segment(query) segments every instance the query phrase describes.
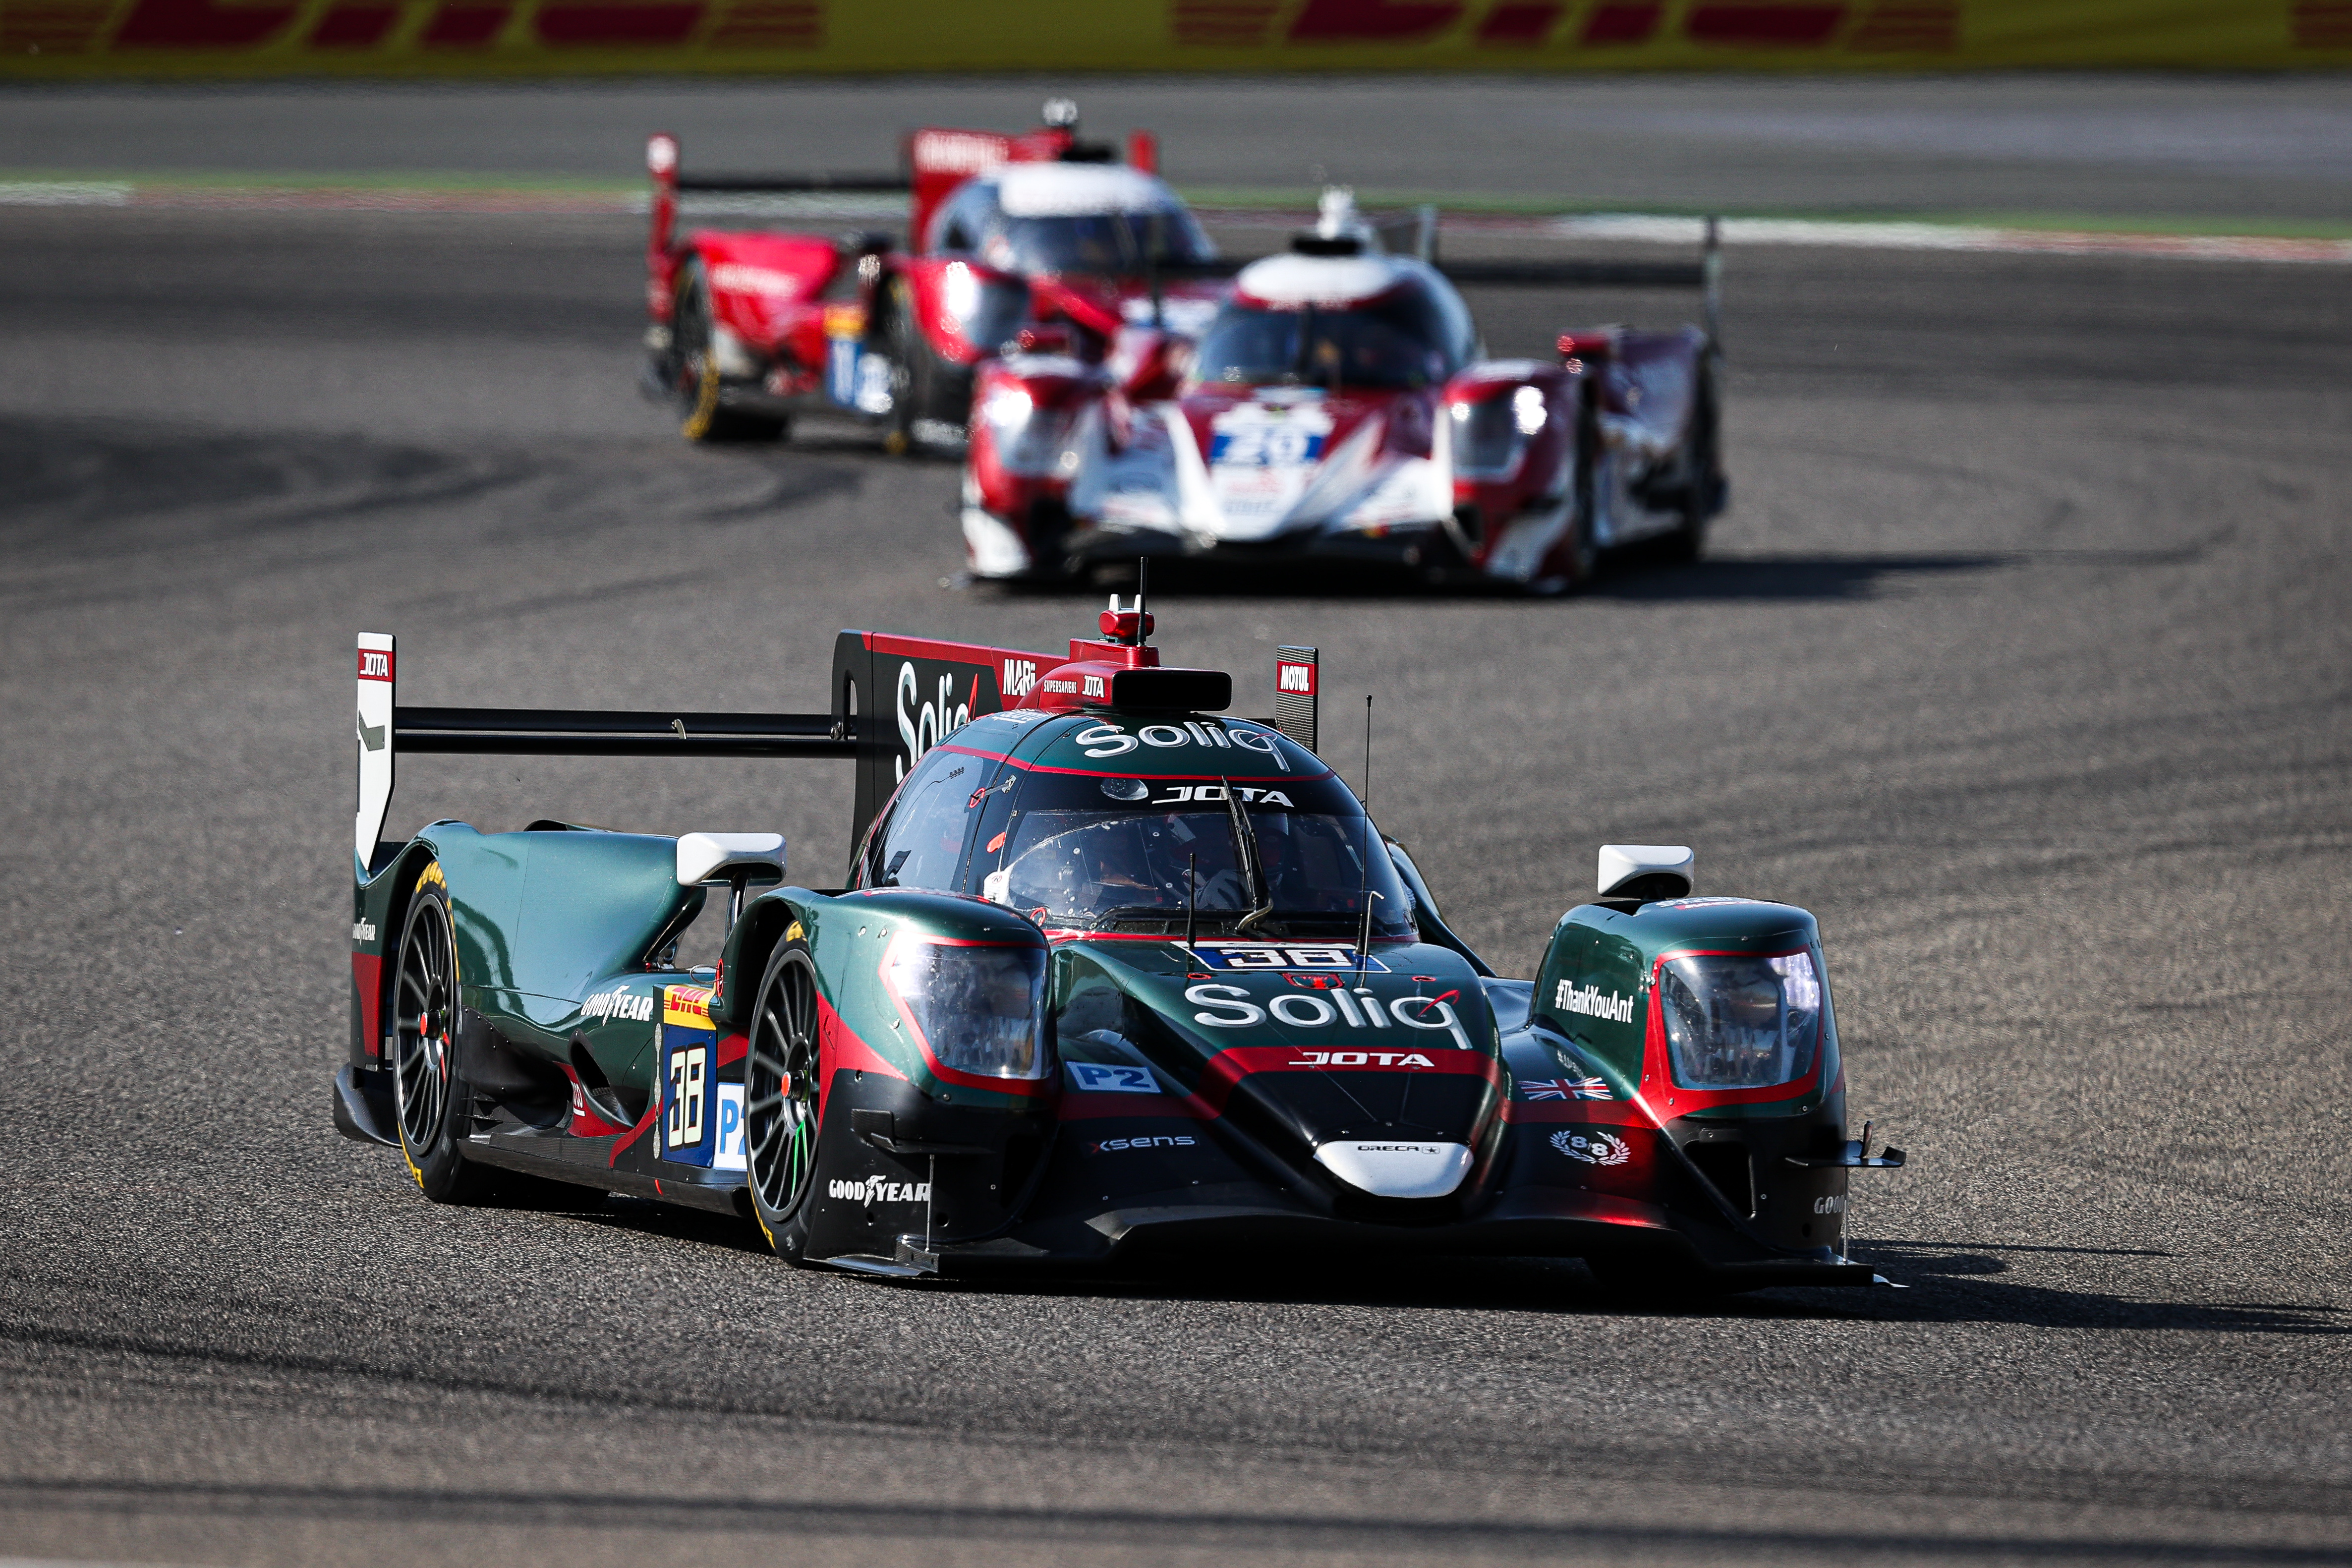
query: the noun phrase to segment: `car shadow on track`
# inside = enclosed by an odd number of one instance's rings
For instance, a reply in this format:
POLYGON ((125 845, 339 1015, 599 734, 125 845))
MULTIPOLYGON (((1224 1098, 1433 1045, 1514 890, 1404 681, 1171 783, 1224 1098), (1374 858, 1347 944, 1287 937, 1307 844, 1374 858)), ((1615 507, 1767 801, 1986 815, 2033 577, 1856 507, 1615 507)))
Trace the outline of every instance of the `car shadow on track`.
MULTIPOLYGON (((1580 598, 1618 602, 1832 602, 1866 599, 1906 579, 2004 569, 2026 559, 2015 553, 1977 552, 1779 555, 1705 559, 1696 563, 1673 563, 1636 549, 1608 560, 1591 584, 1577 595, 1549 598, 1507 584, 1465 583, 1433 585, 1403 572, 1304 563, 1198 563, 1160 558, 1151 564, 1150 589, 1153 598, 1410 598, 1547 605, 1580 598)), ((1090 598, 1108 587, 1132 592, 1136 575, 1132 569, 1118 567, 1068 584, 988 584, 998 593, 1027 598, 1090 598)))
MULTIPOLYGON (((2291 1302, 2185 1301, 2000 1279, 2013 1269, 2010 1257, 2170 1259, 2175 1253, 2137 1249, 1876 1240, 1853 1242, 1850 1253, 1904 1288, 1785 1288, 1731 1295, 1641 1289, 1601 1282, 1577 1259, 1531 1258, 1255 1254, 1150 1258, 1112 1269, 922 1281, 907 1288, 1074 1299, 1153 1300, 1765 1320, 1840 1319, 1892 1321, 2010 1323, 2039 1327, 2338 1335, 2352 1333, 2352 1314, 2336 1307, 2291 1302)), ((756 1228, 741 1219, 616 1195, 555 1211, 579 1223, 751 1253, 769 1250, 756 1228)))

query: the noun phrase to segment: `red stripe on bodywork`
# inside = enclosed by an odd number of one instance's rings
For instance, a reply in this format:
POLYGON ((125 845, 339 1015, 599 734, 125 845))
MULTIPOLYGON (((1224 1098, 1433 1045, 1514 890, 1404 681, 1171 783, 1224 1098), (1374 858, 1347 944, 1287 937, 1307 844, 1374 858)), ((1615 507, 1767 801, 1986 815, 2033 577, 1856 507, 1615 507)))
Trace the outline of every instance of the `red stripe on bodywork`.
POLYGON ((1234 1087, 1244 1078, 1265 1072, 1362 1073, 1367 1072, 1432 1072, 1458 1076, 1477 1076, 1500 1088, 1501 1077, 1499 1062, 1483 1052, 1449 1047, 1437 1048, 1418 1045, 1399 1045, 1361 1051, 1326 1054, 1321 1047, 1233 1047, 1210 1059, 1194 1093, 1187 1100, 1196 1116, 1204 1120, 1220 1116, 1234 1087), (1423 1056, 1431 1061, 1428 1067, 1371 1061, 1328 1066, 1302 1059, 1315 1054, 1423 1056))
POLYGON ((382 977, 383 959, 381 955, 354 952, 352 956, 353 977, 360 1004, 362 1037, 365 1055, 369 1059, 380 1059, 382 1048, 382 977))
POLYGON ((849 1026, 821 994, 817 999, 819 1016, 819 1107, 820 1125, 835 1076, 842 1070, 872 1071, 907 1082, 907 1074, 882 1058, 849 1026))

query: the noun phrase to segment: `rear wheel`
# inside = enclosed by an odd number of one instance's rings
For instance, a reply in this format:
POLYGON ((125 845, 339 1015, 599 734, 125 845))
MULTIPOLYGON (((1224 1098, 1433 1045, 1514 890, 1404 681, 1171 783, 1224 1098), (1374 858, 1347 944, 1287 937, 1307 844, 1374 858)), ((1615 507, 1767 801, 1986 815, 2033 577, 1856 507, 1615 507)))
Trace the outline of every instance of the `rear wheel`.
POLYGON ((816 971, 805 943, 796 941, 782 944, 771 960, 758 994, 746 1066, 745 1122, 748 1187, 760 1227, 778 1255, 796 1263, 804 1258, 814 1205, 819 1129, 819 1071, 816 971))
POLYGON ((1590 584, 1598 568, 1595 520, 1601 482, 1599 470, 1602 457, 1594 387, 1588 376, 1580 391, 1574 477, 1569 503, 1570 514, 1567 534, 1553 554, 1563 593, 1577 593, 1590 584))
POLYGON ((459 994, 454 932, 436 866, 427 866, 408 911, 398 949, 394 995, 394 1083, 397 1126, 403 1153, 424 1194, 437 1203, 479 1203, 493 1195, 495 1174, 465 1160, 457 1147, 470 1129, 474 1093, 458 1069, 457 1042, 459 994))
POLYGON ((673 346, 671 356, 674 393, 682 415, 681 434, 698 443, 745 440, 775 440, 786 433, 789 422, 778 416, 751 414, 724 406, 724 383, 712 351, 715 320, 705 269, 698 258, 687 260, 679 269, 672 313, 673 346))
POLYGON ((890 408, 885 444, 893 454, 903 454, 912 447, 914 424, 929 391, 929 349, 916 320, 911 289, 903 276, 893 275, 887 285, 887 306, 881 336, 889 368, 890 408))

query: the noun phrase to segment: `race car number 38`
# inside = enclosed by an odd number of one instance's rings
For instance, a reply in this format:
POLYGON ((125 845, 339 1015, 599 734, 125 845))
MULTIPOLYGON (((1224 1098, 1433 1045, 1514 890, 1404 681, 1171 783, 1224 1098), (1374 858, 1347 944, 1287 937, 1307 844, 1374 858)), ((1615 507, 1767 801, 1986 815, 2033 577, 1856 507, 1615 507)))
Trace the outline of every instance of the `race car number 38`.
POLYGON ((1205 942, 1194 944, 1191 950, 1208 969, 1233 971, 1323 970, 1362 970, 1385 973, 1387 968, 1380 960, 1367 956, 1360 963, 1355 943, 1317 943, 1205 942))

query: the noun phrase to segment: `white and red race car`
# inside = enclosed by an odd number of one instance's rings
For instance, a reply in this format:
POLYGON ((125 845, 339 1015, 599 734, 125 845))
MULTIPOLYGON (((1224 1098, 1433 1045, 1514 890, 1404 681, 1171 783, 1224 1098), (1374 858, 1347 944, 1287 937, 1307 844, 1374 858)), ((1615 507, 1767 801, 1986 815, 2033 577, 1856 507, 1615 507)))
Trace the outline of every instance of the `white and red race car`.
POLYGON ((684 174, 676 137, 652 136, 646 155, 653 185, 648 255, 646 390, 677 404, 688 439, 775 439, 787 432, 794 414, 822 411, 878 426, 893 451, 919 444, 952 449, 963 441, 974 364, 1008 348, 1049 349, 1094 361, 1130 317, 1207 320, 1230 273, 1181 198, 1156 174, 1157 142, 1146 132, 1131 134, 1122 163, 1108 146, 1081 141, 1070 100, 1053 100, 1039 128, 1018 134, 927 127, 907 136, 903 174, 684 174), (911 197, 906 244, 887 234, 816 235, 763 229, 680 227, 680 200, 816 200, 902 191, 911 197))
POLYGON ((1710 327, 1647 332, 1616 326, 1561 333, 1557 362, 1484 359, 1474 319, 1447 276, 1423 258, 1391 253, 1343 190, 1326 193, 1318 223, 1284 253, 1243 267, 1204 331, 1172 317, 1126 321, 1100 362, 1065 353, 1012 352, 978 367, 961 513, 971 568, 981 578, 1048 578, 1144 554, 1254 562, 1312 558, 1402 567, 1433 582, 1488 581, 1556 593, 1583 584, 1603 549, 1650 538, 1693 557, 1727 495, 1720 464, 1714 245, 1698 268, 1465 264, 1446 269, 1466 282, 1671 281, 1706 286, 1710 327))

